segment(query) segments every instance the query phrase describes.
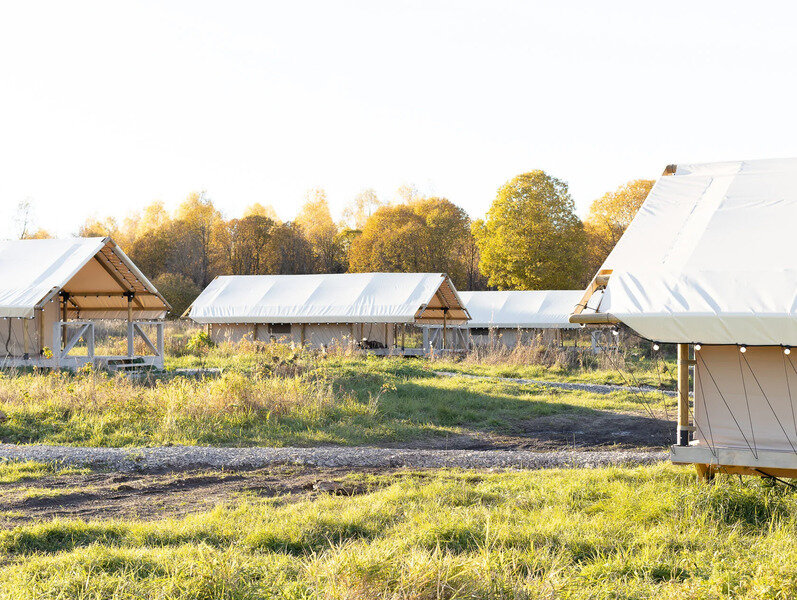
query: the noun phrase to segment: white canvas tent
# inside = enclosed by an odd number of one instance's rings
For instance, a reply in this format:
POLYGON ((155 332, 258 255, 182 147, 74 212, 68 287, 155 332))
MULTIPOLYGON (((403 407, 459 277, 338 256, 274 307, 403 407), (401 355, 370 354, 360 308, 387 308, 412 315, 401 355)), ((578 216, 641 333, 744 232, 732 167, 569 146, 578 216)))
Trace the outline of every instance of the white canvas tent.
POLYGON ((4 366, 21 366, 30 365, 75 367, 95 360, 93 353, 93 322, 98 319, 126 319, 128 323, 128 357, 133 357, 133 338, 139 336, 151 345, 154 355, 147 362, 162 365, 162 324, 158 328, 158 343, 152 343, 144 332, 144 323, 160 323, 170 306, 149 281, 110 238, 72 239, 17 240, 0 242, 0 355, 4 366), (86 355, 70 357, 69 352, 80 340, 85 341, 88 349, 86 355))
MULTIPOLYGON (((578 329, 578 325, 569 322, 569 317, 584 291, 574 290, 534 290, 532 291, 460 291, 460 297, 472 318, 465 324, 460 326, 465 344, 482 345, 493 344, 511 347, 524 343, 529 343, 541 334, 549 341, 560 341, 561 330, 578 329)), ((435 344, 439 336, 435 330, 429 342, 435 344)))
POLYGON ((237 341, 245 337, 259 341, 273 340, 317 347, 356 342, 372 348, 386 349, 398 346, 399 326, 433 323, 450 325, 465 322, 469 317, 451 280, 444 273, 349 273, 343 274, 219 276, 203 291, 185 313, 195 322, 208 325, 213 339, 237 341))
POLYGON ((727 471, 766 474, 797 473, 797 425, 793 392, 797 392, 797 373, 789 346, 797 344, 797 271, 789 248, 797 215, 797 158, 670 166, 655 185, 633 222, 606 260, 571 320, 582 323, 623 322, 649 340, 679 344, 679 442, 672 450, 673 461, 701 464, 703 473, 721 468, 727 471), (689 409, 689 366, 695 370, 693 421, 689 409), (690 358, 690 344, 695 348, 694 358, 690 358))

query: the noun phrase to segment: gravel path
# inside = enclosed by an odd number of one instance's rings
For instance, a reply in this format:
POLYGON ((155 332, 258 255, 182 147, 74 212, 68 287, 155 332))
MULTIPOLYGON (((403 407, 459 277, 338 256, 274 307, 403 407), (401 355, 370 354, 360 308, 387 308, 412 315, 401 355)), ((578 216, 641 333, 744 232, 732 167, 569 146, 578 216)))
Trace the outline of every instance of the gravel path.
POLYGON ((136 448, 96 448, 38 445, 22 446, 0 443, 0 460, 32 460, 46 462, 59 462, 69 465, 105 468, 118 471, 147 472, 179 471, 198 469, 227 469, 231 470, 252 469, 283 464, 295 464, 326 468, 345 467, 368 468, 439 468, 448 467, 471 468, 511 468, 534 469, 562 467, 599 467, 615 465, 651 464, 667 459, 667 453, 663 451, 563 451, 539 452, 516 450, 421 450, 362 447, 276 448, 230 448, 187 446, 136 448))
POLYGON ((674 391, 664 390, 650 386, 627 386, 612 384, 598 384, 554 382, 543 380, 489 376, 484 376, 445 371, 435 371, 435 374, 442 377, 462 377, 476 379, 486 379, 504 381, 525 384, 534 384, 549 387, 570 390, 579 390, 602 394, 607 394, 619 391, 627 391, 637 393, 658 392, 674 398, 678 393, 674 391))

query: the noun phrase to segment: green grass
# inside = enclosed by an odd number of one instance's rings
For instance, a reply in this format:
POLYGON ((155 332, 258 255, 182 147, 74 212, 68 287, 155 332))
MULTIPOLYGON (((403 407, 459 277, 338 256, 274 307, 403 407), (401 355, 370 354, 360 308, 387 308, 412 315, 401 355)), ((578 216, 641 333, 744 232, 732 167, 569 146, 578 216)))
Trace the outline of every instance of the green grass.
POLYGON ((351 498, 326 496, 294 503, 254 499, 174 522, 90 522, 57 520, 0 532, 0 550, 5 564, 0 574, 0 598, 217 598, 240 599, 273 598, 573 598, 788 598, 797 595, 797 496, 757 480, 720 479, 713 487, 698 484, 689 470, 667 466, 495 474, 448 472, 371 477, 372 492, 351 498))
POLYGON ((5 484, 14 483, 25 480, 33 480, 56 475, 67 475, 83 473, 87 473, 89 470, 72 467, 63 467, 55 463, 44 463, 33 461, 5 461, 0 463, 0 484, 5 484))
POLYGON ((610 384, 621 385, 646 385, 672 390, 676 389, 677 383, 675 379, 676 365, 674 360, 652 360, 629 355, 625 357, 620 356, 611 360, 605 359, 603 367, 588 369, 558 365, 546 366, 538 364, 523 364, 480 362, 473 360, 458 361, 440 360, 434 362, 438 370, 490 377, 502 377, 536 379, 561 382, 610 384))
POLYGON ((0 377, 0 409, 7 417, 0 425, 0 441, 15 443, 42 443, 116 447, 166 444, 304 446, 327 444, 357 445, 387 443, 476 431, 512 434, 520 421, 557 414, 576 413, 588 417, 596 411, 646 411, 645 403, 661 405, 662 399, 656 394, 639 395, 623 392, 604 395, 568 391, 496 380, 435 376, 440 364, 423 360, 346 356, 243 354, 210 354, 216 364, 225 366, 222 377, 200 380, 169 376, 152 383, 142 383, 101 373, 26 373, 0 377))

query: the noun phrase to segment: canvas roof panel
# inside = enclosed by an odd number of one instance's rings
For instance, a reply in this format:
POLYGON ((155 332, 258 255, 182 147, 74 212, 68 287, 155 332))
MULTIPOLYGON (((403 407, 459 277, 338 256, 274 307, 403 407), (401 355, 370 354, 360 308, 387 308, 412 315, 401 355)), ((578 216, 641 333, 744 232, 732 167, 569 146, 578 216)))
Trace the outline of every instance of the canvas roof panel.
POLYGON ((126 291, 136 291, 134 318, 163 318, 169 307, 154 287, 110 238, 74 238, 69 239, 18 240, 0 241, 0 317, 32 317, 37 306, 48 297, 61 290, 75 294, 75 298, 70 304, 70 317, 78 316, 80 306, 88 318, 119 318, 127 316, 126 299, 118 295, 126 291))
POLYGON ((610 313, 645 337, 663 342, 768 345, 797 345, 797 263, 791 253, 797 213, 797 159, 777 159, 677 166, 675 174, 659 178, 637 215, 601 268, 613 270, 599 307, 599 312, 610 313))
POLYGON ((574 308, 581 299, 583 292, 578 290, 536 290, 534 291, 480 291, 460 292, 460 296, 471 316, 468 327, 489 328, 557 328, 570 329, 579 326, 569 323, 568 319, 574 308))
POLYGON ((207 287, 194 302, 188 312, 191 318, 200 323, 348 323, 371 322, 398 323, 431 322, 442 317, 442 312, 427 308, 435 298, 443 298, 443 302, 449 309, 447 318, 452 324, 465 321, 467 317, 455 289, 444 273, 348 273, 341 274, 219 276, 207 287))

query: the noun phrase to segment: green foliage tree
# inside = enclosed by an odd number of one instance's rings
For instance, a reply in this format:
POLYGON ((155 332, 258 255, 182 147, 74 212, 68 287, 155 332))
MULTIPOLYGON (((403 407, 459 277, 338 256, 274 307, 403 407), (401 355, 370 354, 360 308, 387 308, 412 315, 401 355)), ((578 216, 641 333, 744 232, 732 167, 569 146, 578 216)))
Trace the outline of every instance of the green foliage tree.
POLYGON ((176 318, 180 317, 199 294, 201 290, 193 281, 182 275, 174 273, 162 273, 154 279, 153 283, 158 290, 172 306, 171 317, 176 318))
POLYGON ((502 289, 563 289, 579 287, 584 267, 585 234, 582 223, 575 213, 575 207, 566 183, 547 174, 540 169, 516 176, 500 188, 484 221, 476 221, 473 230, 480 254, 480 268, 490 285, 502 289))

